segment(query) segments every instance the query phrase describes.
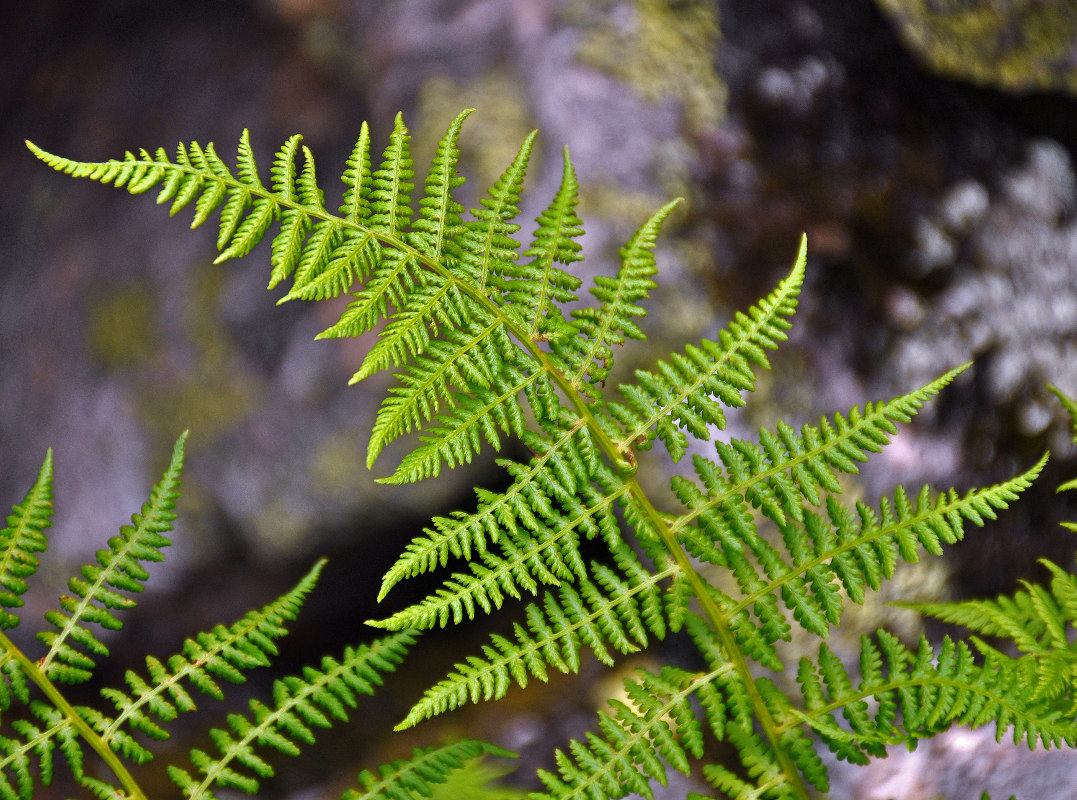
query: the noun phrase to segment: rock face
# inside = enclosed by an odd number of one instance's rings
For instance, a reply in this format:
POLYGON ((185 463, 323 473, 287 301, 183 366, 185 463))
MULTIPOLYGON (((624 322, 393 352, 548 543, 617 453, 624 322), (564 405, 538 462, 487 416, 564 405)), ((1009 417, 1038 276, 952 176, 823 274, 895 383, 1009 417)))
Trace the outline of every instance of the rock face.
MULTIPOLYGON (((555 192, 562 144, 568 145, 581 180, 588 270, 610 271, 617 247, 647 214, 674 195, 688 199, 659 246, 666 283, 655 296, 655 353, 717 331, 732 312, 765 293, 788 267, 801 230, 810 236, 810 278, 790 350, 749 414, 735 421, 743 433, 784 416, 797 421, 910 389, 957 363, 976 357, 978 365, 866 479, 869 492, 897 481, 964 485, 1001 478, 1032 462, 1045 445, 1065 453, 1063 416, 1041 388, 1045 379, 1076 392, 1074 182, 1069 98, 1049 95, 1024 101, 954 83, 922 70, 895 32, 919 25, 918 3, 842 3, 802 0, 739 3, 559 0, 194 2, 149 8, 136 0, 112 2, 107 19, 75 0, 18 4, 1 27, 1 160, 9 191, 0 197, 0 503, 10 505, 27 488, 48 446, 56 448, 58 510, 52 547, 70 566, 81 561, 140 505, 176 434, 192 429, 173 584, 158 583, 157 610, 181 609, 192 627, 263 602, 316 553, 337 553, 349 568, 327 574, 333 599, 310 614, 338 635, 370 616, 370 584, 433 512, 469 502, 476 474, 392 493, 365 470, 365 440, 383 385, 347 389, 361 348, 313 337, 334 322, 334 309, 274 304, 265 249, 242 261, 215 266, 212 231, 191 232, 145 199, 56 175, 31 159, 21 140, 81 159, 112 158, 127 149, 213 139, 227 153, 247 126, 265 172, 273 152, 290 133, 303 132, 327 189, 334 184, 364 118, 382 142, 398 109, 413 130, 419 175, 438 135, 461 107, 477 106, 463 137, 466 206, 497 176, 531 127, 542 129, 521 216, 531 220, 555 192)), ((1052 488, 1076 470, 1062 463, 975 551, 965 548, 953 566, 960 592, 1001 592, 1045 555, 1070 564, 1052 488)), ((150 648, 168 625, 138 627, 139 644, 150 648)), ((625 351, 626 364, 653 354, 625 351)))
POLYGON ((1052 91, 1077 92, 1077 8, 1071 0, 1056 0, 1052 2, 993 2, 989 0, 874 0, 892 21, 906 44, 929 68, 942 75, 1008 91, 1052 91))

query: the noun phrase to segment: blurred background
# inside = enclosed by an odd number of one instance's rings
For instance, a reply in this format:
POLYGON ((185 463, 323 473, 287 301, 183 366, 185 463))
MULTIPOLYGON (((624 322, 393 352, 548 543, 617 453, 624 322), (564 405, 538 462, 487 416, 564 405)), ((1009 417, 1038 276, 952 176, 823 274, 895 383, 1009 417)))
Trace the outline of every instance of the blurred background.
MULTIPOLYGON (((796 424, 913 389, 967 359, 976 363, 849 488, 872 501, 895 484, 966 488, 1001 480, 1030 466, 1046 448, 1054 456, 1030 497, 937 563, 899 575, 892 596, 932 598, 992 595, 1044 576, 1038 557, 1073 566, 1073 536, 1057 524, 1076 515, 1054 487, 1077 472, 1067 420, 1045 384, 1077 394, 1077 179, 1077 5, 1072 0, 951 2, 920 0, 478 0, 188 0, 180 2, 40 0, 0 5, 0 303, 0 504, 9 509, 28 489, 49 446, 56 452, 56 509, 50 549, 23 619, 38 620, 70 574, 143 503, 180 431, 191 429, 183 499, 168 568, 154 570, 147 597, 115 644, 109 681, 147 652, 170 654, 187 635, 266 603, 289 587, 320 554, 333 559, 296 632, 287 642, 281 669, 372 636, 363 620, 386 615, 413 596, 401 587, 376 608, 378 578, 432 515, 473 503, 472 485, 501 481, 488 452, 475 468, 401 491, 372 482, 390 471, 401 450, 389 449, 371 474, 364 466, 366 437, 385 383, 346 387, 369 342, 313 341, 344 306, 274 305, 284 291, 267 292, 268 248, 214 267, 213 226, 189 232, 189 210, 172 220, 148 199, 56 174, 32 158, 22 140, 79 160, 99 160, 194 139, 230 154, 247 127, 263 170, 286 137, 299 131, 315 155, 329 204, 362 121, 369 120, 379 153, 397 111, 404 111, 420 176, 440 134, 461 108, 475 106, 462 138, 465 206, 497 177, 529 130, 541 129, 521 219, 532 220, 557 190, 562 145, 569 145, 581 182, 588 273, 612 272, 617 248, 654 209, 674 196, 687 199, 662 235, 648 346, 624 349, 620 374, 716 331, 788 272, 802 231, 809 235, 809 276, 791 341, 732 430, 742 437, 781 418, 796 424)), ((527 787, 553 747, 583 733, 615 675, 588 665, 586 681, 563 681, 513 696, 493 714, 476 707, 401 737, 383 734, 429 684, 489 634, 477 624, 466 636, 424 636, 422 653, 352 727, 267 786, 270 797, 336 797, 361 768, 464 731, 525 751, 517 782, 527 787)), ((920 748, 915 767, 898 761, 838 773, 834 797, 980 797, 969 776, 989 775, 1012 793, 1012 771, 1022 771, 1031 798, 1072 780, 1072 757, 1019 757, 966 734, 920 748)), ((851 633, 886 622, 913 636, 917 624, 878 604, 851 633)), ((655 459, 649 467, 658 493, 675 467, 655 459)), ((181 724, 175 752, 192 745, 181 724)))

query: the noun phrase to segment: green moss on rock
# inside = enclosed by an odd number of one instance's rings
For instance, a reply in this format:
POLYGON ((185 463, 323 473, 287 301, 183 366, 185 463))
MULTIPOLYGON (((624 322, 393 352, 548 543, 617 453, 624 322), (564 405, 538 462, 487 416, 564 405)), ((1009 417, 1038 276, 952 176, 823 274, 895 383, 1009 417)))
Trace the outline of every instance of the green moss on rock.
POLYGON ((1064 91, 1077 94, 1077 1, 1067 0, 875 0, 880 9, 890 18, 908 47, 932 70, 944 76, 1011 91, 1064 91))
POLYGON ((153 294, 147 287, 140 285, 130 285, 118 289, 99 298, 90 310, 87 333, 87 342, 90 356, 104 368, 111 370, 136 368, 146 363, 158 349, 159 344, 154 323, 156 303, 153 294))
POLYGON ((655 102, 672 98, 682 105, 687 131, 693 134, 717 127, 725 116, 729 89, 716 71, 715 54, 720 36, 718 13, 714 3, 703 0, 637 0, 627 3, 615 0, 579 3, 569 12, 586 32, 577 51, 581 60, 627 83, 645 99, 655 102))

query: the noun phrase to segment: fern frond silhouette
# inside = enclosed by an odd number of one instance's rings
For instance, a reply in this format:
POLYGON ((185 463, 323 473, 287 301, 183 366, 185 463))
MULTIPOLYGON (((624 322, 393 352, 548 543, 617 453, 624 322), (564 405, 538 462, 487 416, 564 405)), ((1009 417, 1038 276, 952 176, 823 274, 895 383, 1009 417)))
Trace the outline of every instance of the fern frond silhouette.
MULTIPOLYGON (((665 782, 669 767, 690 773, 708 759, 707 739, 724 742, 737 756, 729 763, 704 763, 700 774, 728 798, 805 798, 830 786, 819 746, 857 764, 955 724, 995 726, 1034 746, 1076 742, 1071 671, 1036 666, 1071 655, 1062 620, 1072 607, 1073 579, 1060 570, 1052 592, 1033 590, 1007 607, 965 606, 950 617, 976 631, 1018 637, 1028 655, 1010 659, 977 639, 907 646, 883 630, 861 642, 859 678, 825 641, 849 602, 860 604, 904 563, 939 554, 1009 506, 1039 474, 1045 459, 1004 483, 967 491, 895 488, 875 504, 843 501, 841 475, 851 475, 968 365, 887 402, 870 402, 799 428, 782 422, 748 442, 722 435, 728 410, 742 406, 792 324, 807 265, 804 237, 790 272, 771 293, 733 319, 714 339, 688 344, 617 387, 606 387, 621 345, 646 338, 641 322, 655 281, 657 237, 678 201, 660 207, 623 246, 616 275, 594 277, 582 301, 583 280, 569 271, 581 259, 578 179, 566 149, 559 188, 528 236, 517 217, 536 137, 533 132, 469 216, 455 199, 460 130, 471 109, 454 118, 438 145, 415 208, 416 181, 408 131, 399 115, 376 169, 366 124, 344 168, 341 211, 328 212, 309 151, 293 136, 274 157, 268 186, 262 182, 244 132, 233 172, 210 145, 181 145, 172 159, 162 149, 104 162, 78 162, 29 147, 54 169, 143 193, 154 187, 173 214, 193 203, 195 228, 219 210, 218 261, 244 255, 275 225, 269 286, 292 280, 280 302, 351 295, 346 311, 321 339, 379 333, 351 382, 390 370, 395 380, 374 422, 366 459, 372 467, 390 442, 411 435, 415 444, 383 482, 412 484, 471 461, 479 451, 515 438, 532 454, 527 460, 499 459, 508 488, 476 491, 476 510, 435 517, 382 578, 380 601, 401 581, 448 569, 441 589, 371 625, 399 632, 461 624, 524 599, 523 617, 428 690, 399 725, 405 728, 469 702, 500 699, 512 685, 578 670, 588 651, 605 664, 682 632, 694 643, 696 666, 639 673, 597 721, 598 731, 554 754, 555 771, 541 772, 548 798, 650 796, 651 781, 665 782), (660 509, 637 478, 639 452, 660 443, 676 462, 691 454, 694 476, 671 479, 676 507, 660 509), (798 665, 799 694, 782 689, 770 675, 785 668, 778 646, 796 628, 820 639, 816 654, 798 665)), ((250 790, 265 770, 250 746, 255 728, 285 712, 259 706, 216 735, 220 756, 198 755, 196 767, 250 790)), ((301 727, 327 717, 321 705, 302 714, 301 727)), ((322 672, 295 684, 294 692, 312 691, 322 672)), ((373 791, 373 773, 360 781, 373 791)))

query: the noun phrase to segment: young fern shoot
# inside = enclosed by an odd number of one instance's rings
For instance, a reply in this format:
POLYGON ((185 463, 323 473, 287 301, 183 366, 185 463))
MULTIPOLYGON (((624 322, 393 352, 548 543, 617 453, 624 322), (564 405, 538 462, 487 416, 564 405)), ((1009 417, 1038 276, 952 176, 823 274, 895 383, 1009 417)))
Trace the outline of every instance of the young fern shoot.
MULTIPOLYGON (((292 136, 272 161, 270 186, 262 183, 244 132, 234 173, 208 144, 134 153, 109 162, 76 162, 29 147, 56 170, 141 192, 155 188, 173 214, 193 203, 195 227, 219 209, 218 260, 245 255, 274 223, 270 286, 292 279, 282 301, 350 295, 348 308, 322 338, 379 333, 352 382, 389 370, 395 380, 377 415, 367 455, 372 466, 388 444, 411 433, 418 441, 384 482, 411 484, 471 461, 479 450, 517 437, 532 453, 528 460, 499 459, 509 487, 497 492, 477 488, 477 508, 434 518, 383 578, 379 600, 401 581, 443 568, 450 572, 435 593, 370 624, 399 632, 461 624, 481 614, 498 614, 507 599, 531 599, 509 635, 497 635, 428 691, 400 724, 405 728, 469 702, 499 699, 511 685, 579 669, 585 648, 605 664, 682 631, 695 647, 694 666, 640 671, 598 719, 597 730, 554 755, 555 770, 540 773, 548 798, 616 798, 667 781, 668 769, 695 772, 711 738, 735 751, 736 762, 703 764, 700 775, 731 798, 807 798, 830 787, 819 746, 859 764, 883 754, 886 743, 912 743, 954 724, 995 724, 1034 745, 1076 741, 1077 722, 1059 712, 1057 688, 1039 690, 1029 662, 962 642, 904 644, 883 630, 861 641, 859 675, 851 673, 825 641, 849 602, 861 603, 904 563, 942 552, 1012 503, 1039 473, 1043 460, 1007 482, 966 492, 897 487, 875 505, 842 500, 840 474, 851 474, 966 367, 886 402, 870 402, 797 429, 782 422, 753 442, 721 437, 727 409, 741 406, 792 323, 807 266, 804 238, 791 270, 771 293, 734 318, 716 338, 689 344, 617 387, 606 386, 620 344, 646 337, 640 324, 656 272, 656 237, 677 203, 660 208, 621 249, 617 274, 592 279, 588 304, 579 304, 583 281, 568 270, 581 259, 576 172, 565 150, 561 184, 526 246, 519 239, 519 200, 535 141, 534 132, 468 216, 456 201, 458 136, 469 109, 453 120, 436 151, 417 205, 408 133, 400 115, 376 169, 365 124, 346 164, 340 213, 327 211, 310 152, 292 136), (672 479, 676 507, 659 509, 637 478, 637 452, 659 442, 677 462, 691 450, 694 476, 672 479), (786 669, 777 646, 798 627, 821 640, 816 654, 797 665, 798 691, 783 690, 770 674, 786 669), (587 559, 584 541, 601 541, 606 557, 587 559), (729 576, 721 585, 708 578, 716 569, 729 576)), ((958 620, 976 629, 992 615, 973 608, 958 620)), ((1039 636, 1036 641, 1055 653, 1063 639, 1039 636)))

